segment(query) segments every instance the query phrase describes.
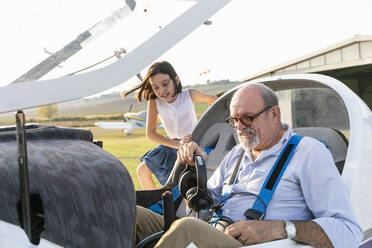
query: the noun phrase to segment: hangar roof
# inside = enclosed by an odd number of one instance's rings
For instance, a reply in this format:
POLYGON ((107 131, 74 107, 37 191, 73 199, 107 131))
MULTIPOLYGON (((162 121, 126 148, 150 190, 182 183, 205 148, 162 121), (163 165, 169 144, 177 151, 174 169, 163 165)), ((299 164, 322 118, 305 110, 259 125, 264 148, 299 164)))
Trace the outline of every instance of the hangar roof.
POLYGON ((240 80, 243 82, 262 77, 293 73, 319 73, 324 74, 338 78, 349 78, 357 76, 360 77, 372 77, 372 35, 355 35, 354 37, 335 44, 312 53, 293 60, 268 69, 259 73, 247 77, 240 80))

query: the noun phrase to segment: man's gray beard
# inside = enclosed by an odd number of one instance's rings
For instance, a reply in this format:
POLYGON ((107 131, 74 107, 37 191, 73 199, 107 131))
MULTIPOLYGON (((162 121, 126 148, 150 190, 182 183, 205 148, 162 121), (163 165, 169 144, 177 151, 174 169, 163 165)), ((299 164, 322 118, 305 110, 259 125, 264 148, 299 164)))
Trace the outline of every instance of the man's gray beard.
POLYGON ((244 137, 238 134, 238 138, 241 145, 244 149, 244 150, 249 151, 253 149, 259 145, 260 141, 260 139, 255 130, 251 128, 248 127, 239 132, 242 133, 252 134, 255 135, 251 138, 244 137))

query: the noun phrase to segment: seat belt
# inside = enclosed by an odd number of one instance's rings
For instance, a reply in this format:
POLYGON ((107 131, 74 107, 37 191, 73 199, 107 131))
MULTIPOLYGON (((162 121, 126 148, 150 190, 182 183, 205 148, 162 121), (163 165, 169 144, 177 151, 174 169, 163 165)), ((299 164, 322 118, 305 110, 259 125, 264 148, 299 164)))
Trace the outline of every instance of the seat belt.
POLYGON ((252 208, 247 210, 244 214, 247 219, 259 220, 264 218, 266 211, 266 209, 271 199, 282 176, 287 167, 298 144, 303 137, 299 135, 293 135, 285 147, 281 152, 265 181, 258 196, 253 205, 252 208))
MULTIPOLYGON (((222 208, 224 204, 229 198, 232 192, 233 186, 236 183, 237 179, 238 171, 240 171, 242 158, 243 158, 245 151, 243 150, 238 160, 233 173, 227 186, 224 186, 223 189, 221 197, 219 203, 216 207, 212 208, 213 213, 211 217, 208 222, 213 226, 217 227, 217 224, 221 224, 218 222, 221 220, 222 214, 222 208)), ((225 221, 228 222, 228 220, 225 221)))
MULTIPOLYGON (((293 135, 288 142, 284 148, 281 152, 273 166, 270 171, 264 183, 258 196, 251 209, 248 209, 244 214, 248 220, 253 220, 251 219, 259 220, 264 218, 266 212, 266 208, 268 205, 284 172, 298 144, 303 137, 299 135, 293 135)), ((216 226, 220 219, 226 221, 222 215, 222 208, 225 203, 230 197, 232 192, 233 186, 236 182, 238 177, 238 171, 240 171, 241 166, 241 162, 244 152, 243 151, 235 167, 234 172, 230 180, 228 185, 224 187, 220 201, 216 208, 212 217, 209 221, 211 225, 216 226)))

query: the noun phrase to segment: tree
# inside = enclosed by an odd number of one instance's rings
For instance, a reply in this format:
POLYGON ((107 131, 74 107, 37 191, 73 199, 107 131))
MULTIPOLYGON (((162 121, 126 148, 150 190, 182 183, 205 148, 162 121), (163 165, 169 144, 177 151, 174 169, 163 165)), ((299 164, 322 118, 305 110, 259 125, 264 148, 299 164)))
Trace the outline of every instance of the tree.
POLYGON ((47 105, 39 107, 37 110, 37 112, 39 116, 48 118, 49 120, 51 119, 58 114, 58 105, 56 104, 50 104, 52 105, 47 105))

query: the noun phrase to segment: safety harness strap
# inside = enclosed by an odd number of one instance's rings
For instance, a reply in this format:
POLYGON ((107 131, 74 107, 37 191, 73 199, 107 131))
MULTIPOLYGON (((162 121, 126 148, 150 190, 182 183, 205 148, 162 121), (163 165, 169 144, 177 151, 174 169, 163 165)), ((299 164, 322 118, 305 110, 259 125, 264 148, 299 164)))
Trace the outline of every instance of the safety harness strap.
MULTIPOLYGON (((288 142, 284 148, 281 152, 273 166, 270 171, 264 183, 258 196, 251 209, 246 210, 245 215, 247 219, 257 219, 255 220, 263 219, 265 214, 266 209, 286 168, 298 144, 303 137, 299 135, 293 135, 288 142)), ((232 192, 233 186, 236 182, 238 177, 238 170, 240 172, 241 162, 244 152, 240 156, 240 157, 235 167, 234 172, 231 178, 228 186, 225 186, 217 209, 214 210, 214 214, 210 220, 211 225, 216 226, 216 223, 220 220, 222 213, 222 208, 225 202, 230 196, 232 192)))
POLYGON ((230 179, 229 184, 230 185, 234 184, 236 183, 238 171, 239 171, 241 167, 241 162, 244 154, 244 152, 245 154, 244 149, 240 156, 236 165, 233 173, 230 179))
POLYGON ((245 152, 243 150, 237 162, 233 173, 227 186, 224 186, 222 194, 219 203, 216 207, 216 209, 214 209, 213 214, 209 222, 211 225, 216 227, 218 223, 222 216, 222 207, 221 207, 224 203, 230 196, 232 192, 233 186, 236 182, 238 173, 238 171, 240 171, 241 166, 241 162, 245 152))
POLYGON ((223 187, 223 189, 221 197, 219 203, 220 204, 224 203, 230 196, 232 192, 233 186, 236 183, 238 176, 237 176, 239 171, 240 171, 241 166, 241 162, 245 152, 244 153, 244 149, 238 160, 233 173, 228 184, 223 187))
POLYGON ((271 169, 262 187, 258 197, 254 203, 252 208, 247 210, 245 213, 246 219, 262 219, 269 203, 283 174, 286 169, 288 164, 291 159, 294 152, 298 144, 303 137, 299 135, 293 135, 285 147, 281 152, 274 165, 271 169))

